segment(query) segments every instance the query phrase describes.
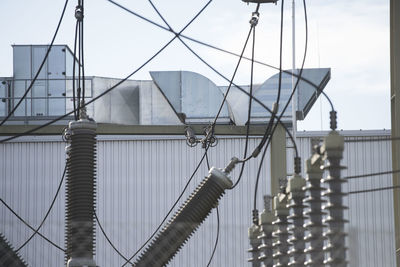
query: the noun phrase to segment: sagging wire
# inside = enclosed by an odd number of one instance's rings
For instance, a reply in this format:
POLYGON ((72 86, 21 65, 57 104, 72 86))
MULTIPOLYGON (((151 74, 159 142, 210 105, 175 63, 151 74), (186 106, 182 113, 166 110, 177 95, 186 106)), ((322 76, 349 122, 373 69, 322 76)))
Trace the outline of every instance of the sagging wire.
POLYGON ((1 126, 13 115, 16 110, 24 100, 33 87, 33 86, 37 79, 42 69, 46 62, 57 35, 63 19, 68 3, 69 0, 66 0, 55 32, 52 38, 51 42, 41 63, 34 77, 29 86, 21 98, 13 108, 4 119, 0 122, 0 126, 1 126))
POLYGON ((123 267, 137 255, 151 240, 156 234, 165 222, 180 200, 197 172, 204 160, 207 154, 208 148, 207 146, 201 159, 192 174, 188 180, 179 196, 165 216, 164 218, 158 226, 153 232, 150 236, 134 254, 121 266, 123 267))
MULTIPOLYGON (((212 253, 211 254, 210 258, 208 262, 207 267, 209 267, 214 257, 216 250, 218 246, 220 230, 220 221, 219 210, 218 206, 216 206, 216 210, 217 224, 216 238, 212 253)), ((206 153, 206 161, 208 170, 210 170, 211 167, 209 161, 208 157, 208 153, 206 153)))
POLYGON ((131 264, 133 263, 123 255, 116 247, 110 239, 106 233, 100 222, 96 213, 95 211, 94 214, 97 224, 99 227, 102 233, 106 239, 107 241, 117 254, 127 262, 131 264))
MULTIPOLYGON (((37 230, 28 223, 12 209, 2 198, 0 198, 0 202, 2 202, 5 207, 12 213, 23 223, 29 228, 33 231, 35 231, 37 230)), ((52 241, 50 240, 45 236, 39 232, 37 232, 37 234, 49 243, 58 249, 64 252, 66 252, 67 251, 63 248, 62 248, 56 244, 52 241)))
MULTIPOLYGON (((185 47, 193 54, 202 62, 208 67, 221 77, 228 82, 229 82, 229 86, 227 91, 224 97, 224 101, 226 100, 227 94, 232 85, 239 90, 248 96, 264 108, 270 113, 274 112, 270 109, 263 103, 259 100, 253 96, 249 96, 251 95, 245 90, 239 86, 234 83, 232 78, 231 80, 226 77, 212 66, 199 55, 189 46, 180 38, 180 34, 176 33, 171 27, 169 31, 170 31, 174 33, 185 47)), ((294 146, 296 146, 294 140, 286 126, 281 121, 279 117, 278 120, 278 124, 279 122, 288 134, 294 146)), ((133 15, 141 17, 141 16, 130 10, 117 4, 120 7, 133 15)), ((250 157, 248 158, 240 161, 238 161, 243 163, 247 161, 252 158, 250 157)), ((166 22, 165 20, 157 9, 155 8, 160 17, 166 22)), ((246 42, 247 43, 251 33, 250 29, 246 42)), ((244 50, 243 49, 241 55, 243 55, 244 50)), ((222 105, 221 104, 220 110, 222 109, 222 105)), ((160 25, 161 28, 165 28, 164 27, 160 25)), ((113 2, 112 0, 108 0, 108 1, 113 2)), ((240 57, 239 61, 239 63, 241 59, 240 57)), ((233 79, 234 78, 235 75, 233 75, 233 79)), ((147 18, 146 21, 148 21, 147 18)))
POLYGON ((368 193, 380 191, 392 190, 396 189, 400 189, 400 184, 399 186, 395 186, 385 187, 369 189, 364 190, 352 191, 348 192, 349 196, 351 194, 368 193))
MULTIPOLYGON (((251 112, 253 97, 253 89, 254 67, 255 50, 256 36, 256 32, 255 28, 258 23, 259 15, 258 11, 259 9, 260 4, 257 4, 256 11, 254 12, 250 21, 251 27, 253 28, 252 53, 251 69, 250 74, 250 88, 249 92, 250 96, 249 95, 248 115, 246 129, 245 146, 243 158, 246 159, 247 155, 249 136, 250 127, 251 123, 251 112)), ((246 161, 244 160, 242 164, 241 169, 239 175, 234 184, 231 188, 231 190, 235 188, 239 183, 243 175, 244 170, 246 161)))
MULTIPOLYGON (((78 0, 78 4, 75 9, 75 16, 77 25, 76 27, 74 45, 74 51, 73 74, 73 91, 75 91, 75 85, 74 87, 76 81, 75 76, 75 68, 76 63, 75 61, 77 57, 78 60, 78 73, 77 86, 76 93, 77 99, 73 98, 74 104, 74 110, 75 120, 79 119, 81 107, 85 107, 85 83, 84 60, 84 47, 83 43, 84 35, 84 0, 78 0), (76 55, 76 46, 78 42, 78 58, 76 55), (77 102, 75 105, 75 101, 77 102)), ((76 92, 73 92, 74 97, 76 92)))
MULTIPOLYGON (((254 194, 253 211, 257 211, 257 197, 259 182, 261 171, 262 166, 264 161, 267 149, 272 139, 272 137, 276 129, 278 124, 276 123, 273 128, 269 139, 264 149, 263 155, 258 169, 255 187, 254 194)), ((299 75, 301 78, 304 67, 307 53, 308 43, 308 22, 306 4, 305 0, 303 0, 304 13, 305 25, 305 46, 303 59, 302 64, 299 75)), ((296 90, 297 90, 300 78, 298 78, 291 94, 284 108, 279 115, 278 120, 280 120, 289 105, 292 98, 296 90)), ((293 141, 294 146, 295 150, 295 173, 300 172, 300 168, 299 163, 300 160, 298 151, 297 146, 293 138, 289 132, 288 133, 293 141)), ((261 149, 267 137, 264 137, 260 144, 257 148, 261 149)), ((253 214, 253 221, 255 221, 255 217, 253 214)), ((281 11, 283 13, 283 6, 281 11)), ((282 28, 282 23, 281 26, 282 28)))
POLYGON ((33 234, 16 250, 17 253, 29 243, 35 235, 39 233, 39 231, 47 219, 54 205, 59 193, 63 183, 65 176, 67 168, 65 165, 65 167, 62 176, 62 177, 59 183, 55 196, 54 196, 49 208, 46 213, 44 217, 38 227, 35 229, 33 234))
MULTIPOLYGON (((240 57, 251 62, 251 58, 246 57, 236 53, 218 47, 201 41, 189 36, 182 34, 178 35, 183 38, 196 43, 212 49, 228 54, 233 56, 240 57)), ((112 0, 106 0, 109 2, 131 14, 149 23, 166 31, 168 31, 176 35, 177 33, 172 30, 157 23, 143 16, 112 0)), ((334 110, 333 104, 325 92, 319 88, 320 87, 304 77, 301 77, 297 74, 287 70, 282 70, 283 73, 293 76, 310 85, 316 89, 319 92, 324 95, 324 96, 328 101, 330 105, 332 110, 334 110)), ((275 66, 256 60, 253 62, 279 71, 279 68, 275 66)), ((232 85, 236 86, 235 84, 232 85)))
MULTIPOLYGON (((135 254, 130 257, 129 260, 133 259, 147 244, 154 236, 158 231, 164 223, 180 199, 183 195, 190 182, 194 176, 205 157, 207 157, 207 153, 209 146, 205 147, 205 152, 201 160, 195 170, 193 174, 187 183, 179 197, 157 228, 153 233, 147 240, 135 253, 135 254)), ((213 129, 219 116, 225 101, 230 88, 228 88, 227 92, 220 106, 219 110, 216 115, 214 121, 212 125, 212 130, 208 132, 212 134, 213 134, 213 129)), ((153 3, 149 0, 150 3, 153 7, 162 20, 170 27, 167 21, 166 21, 158 10, 153 3)), ((235 76, 237 71, 240 64, 240 59, 234 71, 234 72, 231 84, 232 84, 234 76, 235 76)), ((247 45, 247 43, 249 39, 251 31, 250 31, 246 39, 245 47, 243 48, 242 53, 243 54, 247 45)), ((179 34, 175 33, 175 37, 180 38, 179 34)), ((211 0, 206 4, 208 5, 212 0, 211 0)), ((126 263, 121 266, 126 266, 127 262, 126 263)), ((207 134, 206 138, 207 140, 208 136, 207 134)))

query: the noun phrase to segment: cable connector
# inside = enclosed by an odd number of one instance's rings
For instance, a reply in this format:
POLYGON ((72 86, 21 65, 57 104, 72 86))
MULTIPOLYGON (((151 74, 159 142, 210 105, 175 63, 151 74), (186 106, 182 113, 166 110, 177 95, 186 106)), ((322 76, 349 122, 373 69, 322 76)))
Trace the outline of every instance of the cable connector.
POLYGON ((257 26, 259 18, 259 14, 258 12, 254 12, 253 11, 252 16, 249 22, 253 27, 257 26))
POLYGON ((335 111, 331 111, 330 114, 330 127, 332 131, 333 129, 333 131, 337 129, 337 112, 335 111))
POLYGON ((75 17, 78 21, 82 21, 84 16, 83 11, 83 6, 81 5, 77 5, 75 9, 75 17))
POLYGON ((295 157, 294 160, 294 170, 296 174, 300 174, 301 172, 301 158, 299 157, 295 157))
POLYGON ((237 157, 233 157, 229 163, 225 168, 223 171, 225 172, 223 173, 229 174, 234 168, 238 162, 240 162, 238 158, 237 157))
POLYGON ((253 211, 252 209, 252 221, 254 225, 259 225, 259 213, 258 209, 254 209, 253 211))
POLYGON ((272 112, 273 114, 277 114, 279 107, 279 103, 275 102, 274 102, 272 106, 272 112))

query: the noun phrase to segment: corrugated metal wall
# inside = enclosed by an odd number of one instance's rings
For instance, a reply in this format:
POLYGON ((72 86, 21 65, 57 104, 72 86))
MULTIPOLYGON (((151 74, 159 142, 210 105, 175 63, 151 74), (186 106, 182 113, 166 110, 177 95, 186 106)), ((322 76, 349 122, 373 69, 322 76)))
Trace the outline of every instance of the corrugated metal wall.
MULTIPOLYGON (((108 235, 114 244, 126 257, 130 257, 158 225, 181 192, 202 156, 203 150, 200 146, 193 148, 188 147, 184 139, 152 136, 120 137, 101 137, 98 143, 98 217, 108 235)), ((56 137, 41 137, 35 140, 28 138, 23 141, 0 145, 0 153, 1 197, 26 220, 35 227, 39 224, 49 206, 58 186, 64 167, 64 144, 56 137), (39 140, 51 140, 45 143, 39 140)), ((395 266, 394 237, 392 203, 392 195, 390 191, 352 195, 347 200, 349 211, 348 215, 350 232, 349 243, 349 258, 352 266, 395 266)), ((249 161, 240 184, 235 190, 227 192, 220 202, 220 212, 221 226, 219 245, 211 266, 251 266, 246 262, 248 245, 247 228, 251 222, 252 202, 255 178, 259 159, 249 161)), ((346 143, 344 164, 349 167, 345 175, 391 170, 391 153, 389 141, 372 142, 346 143)), ((214 211, 193 237, 171 263, 170 266, 206 266, 214 245, 216 234, 216 215, 214 211)), ((37 235, 20 253, 31 266, 63 266, 64 254, 37 235)), ((212 166, 223 167, 227 164, 232 156, 242 156, 244 145, 244 138, 236 137, 224 137, 219 139, 218 146, 209 150, 209 161, 212 166)), ((63 248, 64 242, 64 185, 53 209, 41 232, 63 248)), ((0 229, 16 248, 33 233, 12 215, 4 206, 0 204, 0 229)), ((97 250, 96 261, 99 266, 121 266, 124 262, 109 245, 99 229, 97 229, 97 250)), ((350 180, 348 184, 349 190, 356 190, 391 185, 391 175, 350 180)), ((189 186, 180 203, 184 201, 206 174, 208 170, 205 160, 189 186)), ((299 135, 298 141, 303 160, 310 156, 311 133, 299 135)), ((264 167, 258 208, 262 209, 262 196, 269 191, 268 176, 269 165, 264 167)), ((252 138, 249 143, 252 149, 258 142, 258 138, 252 138)), ((372 134, 377 137, 388 134, 388 131, 372 134)), ((235 181, 239 172, 238 167, 232 176, 235 181)), ((314 134, 316 138, 321 134, 314 134)))

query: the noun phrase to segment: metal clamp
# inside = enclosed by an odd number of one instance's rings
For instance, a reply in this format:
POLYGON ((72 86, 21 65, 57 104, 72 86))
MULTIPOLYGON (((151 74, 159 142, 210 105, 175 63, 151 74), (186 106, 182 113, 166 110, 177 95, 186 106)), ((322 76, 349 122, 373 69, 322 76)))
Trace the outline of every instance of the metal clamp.
POLYGON ((252 16, 249 22, 254 28, 258 23, 259 18, 259 14, 258 12, 254 12, 253 11, 252 16))

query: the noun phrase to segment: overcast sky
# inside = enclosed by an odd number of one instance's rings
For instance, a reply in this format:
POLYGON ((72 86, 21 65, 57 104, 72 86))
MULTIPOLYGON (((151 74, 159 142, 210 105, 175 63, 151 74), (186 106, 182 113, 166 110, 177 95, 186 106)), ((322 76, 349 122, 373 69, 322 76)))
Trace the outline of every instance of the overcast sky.
MULTIPOLYGON (((389 0, 307 0, 309 45, 305 67, 332 67, 332 77, 325 91, 330 96, 337 111, 339 128, 347 130, 358 129, 390 129, 390 121, 389 0)), ((85 63, 87 75, 125 78, 174 36, 170 34, 133 16, 104 0, 85 0, 85 63)), ((49 44, 53 35, 64 4, 64 0, 0 0, 0 20, 2 35, 0 42, 0 76, 12 76, 12 44, 49 44)), ((242 49, 249 27, 250 14, 255 8, 254 4, 247 5, 240 0, 214 0, 200 16, 184 33, 203 41, 237 53, 242 49)), ((131 79, 150 79, 148 72, 152 70, 187 70, 197 72, 209 78, 218 85, 226 85, 225 81, 210 70, 197 59, 177 40, 131 79)), ((277 66, 279 62, 279 44, 280 0, 278 4, 263 4, 260 9, 260 21, 256 29, 256 59, 277 66)), ((206 4, 205 0, 188 1, 180 0, 153 0, 173 28, 178 31, 206 4)), ((188 42, 196 51, 218 70, 228 77, 232 75, 237 58, 188 42)), ((320 130, 329 128, 328 116, 329 108, 326 101, 323 99, 315 104, 305 121, 299 123, 299 130, 320 130)), ((70 0, 67 12, 56 40, 56 44, 68 44, 72 49, 75 25, 74 10, 77 1, 70 0)), ((296 61, 299 68, 303 57, 305 35, 303 1, 296 0, 296 61)), ((283 52, 284 68, 291 68, 292 55, 291 42, 291 1, 285 1, 284 39, 283 52)), ((140 14, 163 24, 147 0, 115 0, 140 14)), ((262 83, 276 72, 263 66, 256 66, 254 79, 256 83, 262 83)), ((235 81, 238 84, 248 84, 250 77, 250 64, 242 63, 235 81)), ((250 48, 245 53, 250 56, 250 48)))

